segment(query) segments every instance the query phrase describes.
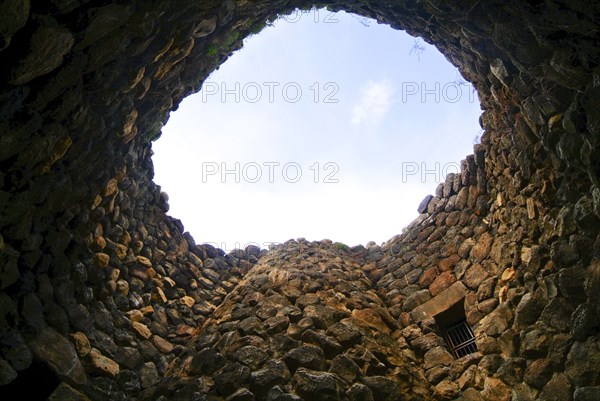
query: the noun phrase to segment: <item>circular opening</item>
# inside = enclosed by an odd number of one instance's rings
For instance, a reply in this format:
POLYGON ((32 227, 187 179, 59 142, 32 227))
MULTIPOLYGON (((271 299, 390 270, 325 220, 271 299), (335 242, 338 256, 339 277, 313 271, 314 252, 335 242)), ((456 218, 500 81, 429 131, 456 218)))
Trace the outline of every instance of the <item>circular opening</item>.
POLYGON ((263 247, 297 237, 315 240, 326 238, 354 245, 371 241, 382 242, 397 234, 416 217, 418 203, 451 173, 460 171, 460 159, 471 153, 473 143, 478 140, 480 107, 476 92, 436 48, 406 34, 363 17, 320 9, 305 13, 297 12, 279 19, 258 34, 246 40, 244 49, 236 53, 205 81, 201 92, 185 99, 164 128, 162 138, 154 144, 155 181, 170 195, 171 214, 182 219, 197 241, 211 243, 227 251, 253 243, 263 247))

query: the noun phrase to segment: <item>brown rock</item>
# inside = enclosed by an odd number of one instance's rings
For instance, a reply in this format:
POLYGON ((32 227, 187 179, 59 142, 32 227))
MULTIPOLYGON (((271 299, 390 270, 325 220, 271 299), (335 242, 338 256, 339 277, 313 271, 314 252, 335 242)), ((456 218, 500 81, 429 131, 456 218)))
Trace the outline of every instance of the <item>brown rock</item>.
POLYGON ((118 280, 116 283, 116 291, 120 294, 124 296, 127 296, 129 293, 130 287, 129 289, 129 284, 127 281, 123 280, 118 280))
POLYGON ((437 276, 437 270, 434 266, 430 268, 426 269, 421 275, 418 281, 419 286, 422 288, 426 288, 434 281, 437 276))
POLYGON ((501 280, 505 282, 509 282, 514 280, 516 278, 517 274, 515 269, 511 267, 512 268, 509 268, 505 269, 501 276, 501 280))
POLYGON ((89 401, 88 397, 75 389, 64 382, 61 382, 47 400, 50 401, 89 401))
POLYGON ((70 337, 77 353, 81 358, 85 357, 91 351, 91 347, 90 343, 88 339, 82 332, 71 333, 70 337))
POLYGON ((106 268, 108 265, 110 261, 110 257, 108 254, 102 253, 96 253, 94 256, 93 262, 96 267, 101 268, 106 268))
POLYGON ((540 395, 540 401, 571 401, 573 394, 573 386, 571 382, 564 373, 555 373, 552 378, 544 387, 540 395))
POLYGON ((107 197, 115 194, 118 190, 118 183, 116 179, 110 179, 103 191, 103 196, 107 197))
POLYGON ((164 354, 168 354, 172 352, 174 348, 173 344, 172 344, 161 337, 156 335, 155 335, 153 336, 152 337, 152 342, 157 349, 162 353, 164 354))
POLYGON ((438 264, 440 271, 447 271, 452 270, 457 263, 461 260, 460 256, 458 254, 454 254, 439 261, 438 264))
POLYGON ((136 259, 137 262, 145 267, 149 268, 152 267, 152 262, 147 257, 141 256, 137 256, 136 259))
POLYGON ((484 388, 481 394, 486 401, 507 401, 511 400, 511 388, 499 379, 491 377, 487 377, 484 382, 484 388))
POLYGON ((153 290, 152 295, 152 299, 154 302, 161 303, 166 303, 168 300, 163 290, 159 287, 155 287, 153 290))
POLYGON ((429 369, 436 366, 448 366, 454 361, 454 357, 443 347, 438 346, 431 349, 425 353, 424 360, 424 368, 429 369))
POLYGON ((190 308, 194 305, 195 301, 194 298, 193 298, 189 296, 185 296, 180 299, 180 303, 190 308))
POLYGON ((484 259, 489 255, 494 238, 489 232, 484 232, 480 237, 476 244, 472 249, 471 252, 474 258, 480 261, 484 259))
POLYGON ((135 309, 135 310, 128 311, 126 314, 129 319, 133 322, 140 322, 143 320, 144 316, 144 314, 139 310, 135 309))
POLYGON ((88 359, 90 364, 94 371, 98 373, 103 374, 112 378, 116 378, 120 371, 119 366, 116 362, 109 358, 103 355, 97 349, 93 348, 88 355, 88 359))
POLYGON ((470 267, 466 270, 464 277, 464 282, 469 288, 473 289, 477 289, 479 286, 489 275, 486 269, 477 262, 470 267))
POLYGON ((535 360, 528 365, 525 371, 524 376, 524 382, 533 387, 538 389, 542 389, 550 380, 554 372, 554 366, 553 368, 552 363, 549 359, 544 358, 535 360))
POLYGON ((455 399, 459 395, 460 391, 458 385, 453 381, 447 380, 443 380, 434 387, 434 393, 437 398, 443 400, 448 400, 455 399))
POLYGON ((45 362, 54 372, 57 376, 66 378, 78 384, 85 385, 87 381, 84 370, 74 347, 68 340, 50 328, 45 328, 29 345, 34 355, 40 360, 45 362))
POLYGON ((477 365, 471 365, 459 378, 457 381, 458 386, 463 390, 466 388, 473 388, 482 389, 484 382, 484 377, 481 371, 477 365))
POLYGON ((451 286, 455 281, 456 283, 456 278, 452 272, 448 271, 444 271, 437 277, 429 287, 429 290, 432 296, 435 297, 443 291, 451 286))
POLYGON ((152 333, 148 327, 144 324, 140 322, 134 321, 132 323, 132 328, 141 338, 145 339, 149 339, 152 335, 152 333))

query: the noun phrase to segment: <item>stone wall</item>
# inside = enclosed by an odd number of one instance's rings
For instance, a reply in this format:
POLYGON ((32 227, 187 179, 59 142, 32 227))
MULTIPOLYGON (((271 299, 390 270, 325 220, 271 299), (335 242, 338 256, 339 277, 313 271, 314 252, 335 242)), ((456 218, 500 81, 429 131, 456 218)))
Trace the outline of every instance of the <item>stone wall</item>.
POLYGON ((600 196, 598 144, 600 137, 599 5, 581 1, 488 2, 394 1, 388 0, 325 2, 318 5, 368 16, 434 43, 477 89, 482 106, 483 141, 464 162, 461 174, 452 176, 418 207, 422 216, 387 244, 349 250, 341 245, 295 241, 269 253, 253 248, 228 254, 207 245, 197 245, 179 221, 168 217, 168 198, 153 181, 151 142, 183 97, 199 90, 204 79, 242 45, 242 39, 286 11, 313 6, 307 1, 196 1, 6 0, 0 6, 0 315, 0 391, 16 390, 27 399, 78 400, 188 399, 205 400, 371 400, 424 399, 589 401, 599 399, 600 243, 598 239, 600 196), (434 317, 456 303, 463 305, 467 323, 474 329, 478 352, 457 360, 451 357, 434 317))

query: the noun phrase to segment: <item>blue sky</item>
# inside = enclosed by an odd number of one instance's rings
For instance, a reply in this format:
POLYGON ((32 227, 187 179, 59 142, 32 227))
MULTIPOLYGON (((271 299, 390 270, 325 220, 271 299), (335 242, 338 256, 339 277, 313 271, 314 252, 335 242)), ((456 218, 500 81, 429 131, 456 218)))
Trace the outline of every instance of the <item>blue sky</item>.
POLYGON ((263 246, 301 237, 311 240, 329 239, 353 245, 387 241, 417 217, 417 205, 450 172, 455 172, 481 133, 478 121, 481 112, 477 96, 470 85, 462 83, 458 71, 433 47, 416 40, 405 33, 349 14, 317 10, 309 14, 294 14, 278 20, 258 34, 245 40, 245 47, 237 52, 206 80, 202 91, 185 99, 164 128, 162 137, 154 144, 155 181, 170 195, 171 215, 181 219, 198 243, 212 243, 228 251, 251 243, 263 246))

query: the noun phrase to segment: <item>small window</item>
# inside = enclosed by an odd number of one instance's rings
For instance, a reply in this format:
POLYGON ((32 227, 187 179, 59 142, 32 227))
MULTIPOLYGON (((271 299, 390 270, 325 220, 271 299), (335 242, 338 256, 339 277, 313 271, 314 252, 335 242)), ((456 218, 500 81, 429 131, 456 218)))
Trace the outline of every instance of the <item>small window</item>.
POLYGON ((445 340, 450 351, 457 359, 477 351, 474 333, 467 323, 464 311, 464 299, 442 312, 435 316, 435 320, 445 340))
POLYGON ((445 329, 443 335, 451 352, 457 359, 477 351, 474 334, 465 320, 445 329))

